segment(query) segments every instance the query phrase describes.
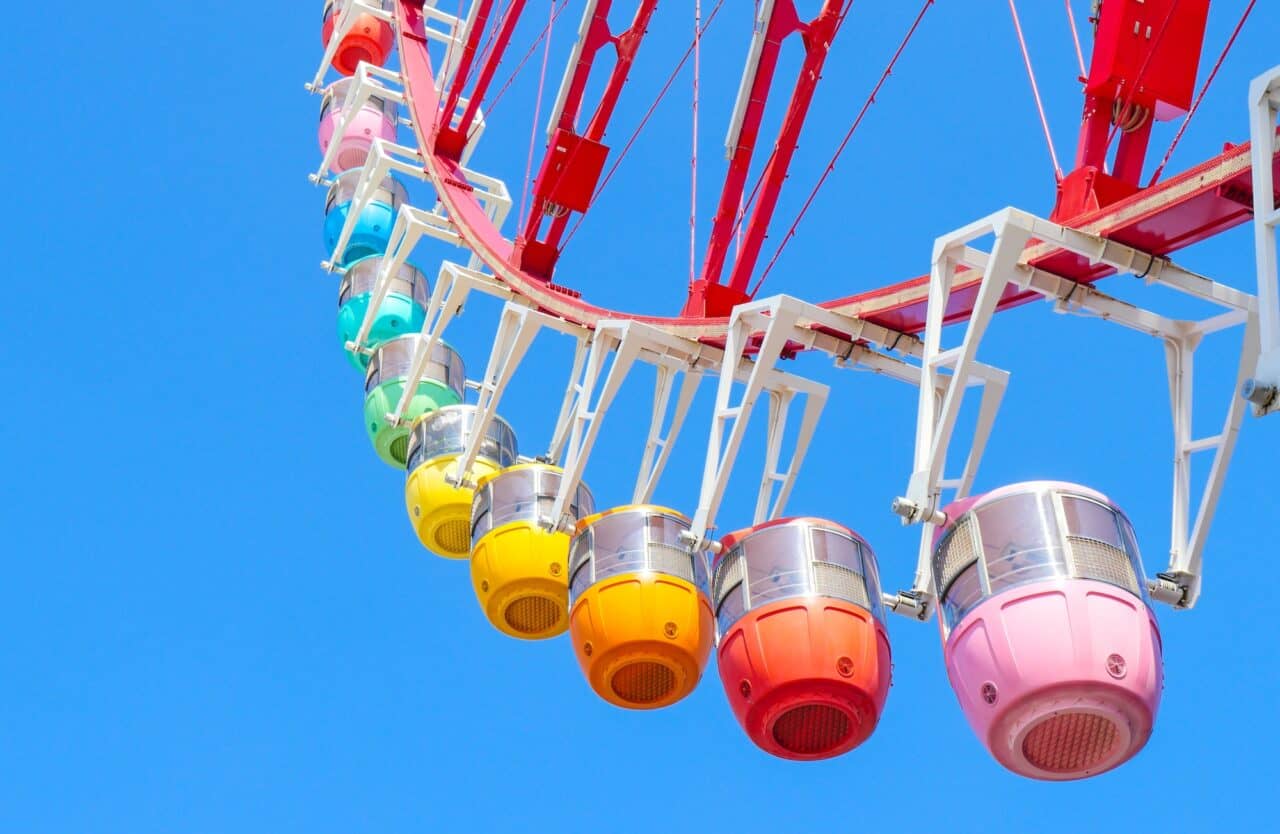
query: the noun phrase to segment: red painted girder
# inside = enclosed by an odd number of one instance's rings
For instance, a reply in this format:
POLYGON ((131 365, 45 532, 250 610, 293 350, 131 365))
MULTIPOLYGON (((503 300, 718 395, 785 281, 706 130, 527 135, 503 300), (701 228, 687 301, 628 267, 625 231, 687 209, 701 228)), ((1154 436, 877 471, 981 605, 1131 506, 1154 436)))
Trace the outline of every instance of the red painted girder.
POLYGON ((467 83, 468 77, 491 13, 494 0, 474 0, 477 4, 475 16, 463 47, 445 104, 445 111, 451 116, 455 110, 463 89, 467 83))
POLYGON ((705 283, 719 283, 732 241, 735 223, 744 193, 751 162, 783 41, 802 26, 792 0, 778 0, 766 25, 766 34, 754 75, 750 82, 750 93, 744 111, 736 145, 731 152, 728 169, 713 221, 707 250, 699 280, 705 283))
POLYGON ((826 0, 818 16, 800 28, 805 54, 784 119, 774 145, 774 150, 762 174, 762 184, 742 239, 742 243, 727 284, 734 293, 746 293, 762 247, 805 120, 825 61, 840 20, 852 0, 826 0))
MULTIPOLYGON (((582 109, 585 90, 596 55, 607 44, 615 45, 616 61, 585 132, 580 135, 592 141, 601 142, 628 77, 637 52, 659 0, 641 0, 631 23, 626 30, 616 35, 610 31, 607 20, 613 0, 599 0, 583 38, 583 46, 569 82, 563 107, 555 127, 572 132, 582 109)), ((525 241, 536 241, 548 203, 541 187, 543 183, 537 182, 534 188, 534 198, 521 235, 525 241)), ((543 242, 557 250, 566 224, 556 222, 543 242)))
MULTIPOLYGON (((456 154, 460 155, 468 140, 472 125, 490 84, 510 42, 517 22, 525 7, 526 0, 512 0, 505 12, 493 45, 486 57, 466 107, 454 131, 458 134, 455 138, 456 154)), ((453 112, 446 107, 447 112, 453 112)))
POLYGON ((1209 9, 1209 0, 1153 0, 1141 3, 1104 3, 1095 22, 1095 43, 1088 76, 1085 80, 1085 100, 1075 164, 1060 184, 1054 219, 1073 216, 1129 195, 1139 189, 1153 121, 1169 120, 1185 113, 1191 103, 1209 9), (1116 120, 1123 122, 1132 116, 1139 122, 1123 132, 1116 127, 1116 120), (1108 166, 1107 157, 1118 132, 1119 140, 1113 164, 1108 166))
MULTIPOLYGON (((1251 220, 1250 150, 1248 143, 1227 148, 1221 155, 1111 205, 1071 218, 1066 225, 1165 256, 1251 220)), ((501 281, 548 313, 591 328, 602 319, 632 319, 647 322, 675 335, 712 344, 723 341, 727 321, 722 317, 644 315, 599 307, 563 291, 520 269, 515 263, 511 241, 505 240, 483 212, 457 163, 436 152, 427 151, 425 170, 444 208, 464 242, 501 281)), ((420 10, 406 0, 398 3, 399 45, 408 105, 421 148, 437 127, 441 115, 420 10)), ((861 317, 890 328, 913 334, 923 331, 929 279, 925 276, 826 302, 820 305, 843 315, 861 317)), ((1042 245, 1031 248, 1027 255, 1041 269, 1089 283, 1111 273, 1064 252, 1042 245)), ((957 321, 969 315, 979 278, 960 279, 952 292, 947 321, 957 321)), ((1008 292, 1000 309, 1024 303, 1037 296, 1008 292)), ((1276 175, 1280 178, 1280 157, 1273 158, 1276 175)), ((927 240, 921 238, 922 253, 927 251, 927 240)))
MULTIPOLYGON (((1068 219, 1064 225, 1116 241, 1164 257, 1252 220, 1252 197, 1249 143, 1228 147, 1223 154, 1174 177, 1103 208, 1068 219)), ((822 305, 863 317, 880 325, 910 333, 924 331, 928 283, 928 275, 901 283, 833 301, 822 305)), ((1114 270, 1088 263, 1084 258, 1042 245, 1029 247, 1028 262, 1049 272, 1088 284, 1113 274, 1114 270)), ((951 296, 945 321, 964 321, 971 312, 978 281, 976 274, 972 279, 959 281, 951 296)), ((1021 293, 1012 287, 1001 300, 1001 310, 1040 298, 1036 293, 1021 293)), ((1273 168, 1280 177, 1280 154, 1273 158, 1273 168)))

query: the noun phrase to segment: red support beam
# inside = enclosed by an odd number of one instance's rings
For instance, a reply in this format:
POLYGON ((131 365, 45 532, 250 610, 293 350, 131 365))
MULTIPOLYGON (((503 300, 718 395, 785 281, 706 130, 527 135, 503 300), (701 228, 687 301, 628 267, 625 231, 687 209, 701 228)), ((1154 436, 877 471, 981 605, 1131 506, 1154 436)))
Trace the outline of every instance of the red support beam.
POLYGON ((460 55, 458 67, 453 77, 448 95, 445 101, 445 113, 451 115, 455 111, 463 89, 467 83, 468 77, 491 13, 494 0, 474 0, 477 4, 475 16, 460 55))
POLYGON ((840 23, 853 0, 825 0, 817 16, 807 23, 799 19, 793 0, 777 0, 766 24, 764 40, 751 77, 743 82, 749 92, 712 227, 701 275, 691 288, 684 315, 726 315, 733 305, 748 299, 747 289, 754 271, 828 52, 840 23), (737 218, 782 45, 786 38, 800 31, 805 53, 772 153, 762 173, 757 196, 743 234, 742 245, 732 267, 727 285, 720 285, 736 229, 737 218))
MULTIPOLYGON (((465 109, 456 125, 443 128, 437 136, 437 147, 455 160, 460 158, 471 133, 471 128, 481 103, 510 43, 516 24, 525 7, 526 0, 511 0, 505 11, 498 31, 481 68, 465 109)), ((445 113, 452 114, 462 90, 460 75, 455 77, 445 113)), ((481 28, 477 19, 476 31, 481 28)))
POLYGON ((1086 96, 1075 168, 1061 180, 1053 217, 1058 220, 1113 203, 1138 192, 1153 122, 1175 119, 1189 110, 1192 99, 1209 9, 1209 0, 1148 0, 1142 3, 1105 2, 1095 23, 1095 43, 1088 76, 1084 79, 1086 96), (1108 155, 1117 133, 1120 137, 1112 167, 1108 168, 1108 155))
POLYGON ((549 280, 553 273, 570 212, 585 213, 595 192, 609 150, 603 139, 659 0, 639 0, 636 12, 627 29, 615 35, 608 27, 608 17, 614 0, 598 0, 584 28, 577 61, 567 79, 562 105, 548 147, 532 189, 533 201, 516 244, 516 254, 522 268, 549 280), (585 131, 580 134, 575 127, 583 110, 585 91, 597 53, 608 44, 614 47, 616 60, 585 131), (548 216, 553 218, 550 230, 540 238, 543 219, 548 216))

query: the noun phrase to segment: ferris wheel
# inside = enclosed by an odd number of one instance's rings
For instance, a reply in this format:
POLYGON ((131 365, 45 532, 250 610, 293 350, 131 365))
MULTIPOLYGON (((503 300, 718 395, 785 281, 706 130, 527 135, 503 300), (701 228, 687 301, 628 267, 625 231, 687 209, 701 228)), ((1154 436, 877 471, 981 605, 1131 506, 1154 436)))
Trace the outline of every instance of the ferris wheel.
MULTIPOLYGON (((663 316, 598 306, 559 265, 565 246, 630 148, 604 144, 658 0, 465 0, 329 0, 323 11, 323 58, 307 89, 321 95, 320 163, 311 180, 327 187, 324 269, 339 274, 339 337, 351 364, 365 373, 363 423, 378 458, 404 473, 409 526, 429 552, 469 562, 474 595, 492 626, 518 640, 539 640, 566 633, 592 691, 622 709, 660 709, 690 694, 714 655, 730 709, 755 745, 783 759, 825 759, 851 751, 873 733, 890 690, 889 614, 939 623, 948 677, 974 734, 1004 768, 1037 780, 1093 777, 1131 759, 1149 739, 1163 684, 1156 604, 1191 609, 1199 597, 1206 539, 1243 419, 1280 411, 1280 307, 1276 271, 1279 66, 1259 76, 1249 89, 1251 142, 1164 178, 1171 149, 1144 184, 1153 123, 1191 120, 1254 5, 1250 1, 1215 64, 1201 70, 1209 0, 1110 0, 1092 5, 1093 53, 1087 67, 1077 39, 1084 99, 1078 151, 1069 171, 1056 166, 1056 206, 1048 219, 1009 207, 936 238, 929 275, 829 300, 757 294, 773 264, 763 249, 828 54, 838 47, 852 0, 822 0, 814 18, 802 19, 793 0, 693 1, 693 40, 671 78, 692 62, 696 86, 701 37, 718 15, 755 15, 728 130, 721 192, 678 314, 663 316), (1123 509, 1089 486, 1047 480, 973 491, 1010 375, 977 355, 996 312, 1046 299, 1056 312, 1091 315, 1156 338, 1166 357, 1175 449, 1169 566, 1149 575, 1123 509), (902 492, 884 504, 921 532, 915 575, 886 577, 868 540, 840 521, 784 514, 830 388, 791 369, 790 359, 809 350, 918 388, 914 460, 903 462, 902 492), (552 27, 570 4, 581 20, 558 85, 517 206, 506 182, 472 167, 477 147, 500 128, 484 111, 542 47, 541 102, 552 27), (624 380, 639 363, 657 370, 648 430, 621 419, 614 430, 644 432, 644 450, 628 500, 600 505, 585 481, 595 440, 624 380), (516 441, 520 414, 498 414, 508 386, 542 330, 566 336, 574 346, 550 444, 531 453, 516 441), (698 504, 678 510, 652 503, 672 449, 702 380, 716 388, 698 504), (1192 435, 1196 349, 1207 335, 1243 330, 1236 384, 1213 436, 1192 435), (1176 264, 1176 252, 1247 222, 1256 228, 1257 288, 1234 287, 1176 264), (763 397, 768 425, 752 526, 723 535, 715 523, 753 414, 763 397), (1214 306, 1215 314, 1192 321, 1109 296, 1101 279, 1125 274, 1214 306), (493 349, 481 372, 445 340, 450 326, 491 330, 493 349), (429 280, 413 251, 428 239, 462 250, 429 280), (473 292, 502 301, 499 321, 469 322, 461 311, 473 292), (803 49, 795 78, 779 76, 785 42, 803 49), (979 415, 969 437, 957 437, 959 409, 975 399, 979 415), (1192 460, 1204 454, 1213 460, 1194 506, 1192 460), (514 43, 519 23, 546 19, 532 45, 514 43), (944 471, 953 452, 965 459, 959 474, 944 471)), ((922 4, 866 104, 870 105, 934 2, 922 4)), ((811 194, 780 244, 785 246, 813 199, 811 194)), ((865 106, 836 150, 838 158, 866 111, 865 106)))

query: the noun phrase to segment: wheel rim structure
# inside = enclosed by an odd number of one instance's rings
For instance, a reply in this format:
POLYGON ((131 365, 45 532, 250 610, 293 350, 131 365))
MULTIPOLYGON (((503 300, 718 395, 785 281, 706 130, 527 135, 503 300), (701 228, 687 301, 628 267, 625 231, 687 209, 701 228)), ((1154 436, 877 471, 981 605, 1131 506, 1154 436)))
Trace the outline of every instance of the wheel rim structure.
MULTIPOLYGON (((633 710, 665 706, 692 691, 713 649, 737 717, 759 747, 786 758, 821 758, 845 752, 873 731, 889 689, 888 611, 924 621, 938 610, 948 671, 969 723, 993 756, 1012 771, 1038 779, 1081 779, 1119 765, 1140 750, 1149 735, 1164 681, 1154 602, 1190 609, 1198 598, 1206 536, 1246 409, 1259 416, 1280 410, 1280 286, 1277 280, 1275 178, 1280 175, 1280 67, 1253 81, 1251 140, 1168 179, 1156 180, 1253 8, 1249 4, 1193 103, 1208 0, 1113 4, 1096 13, 1092 65, 1085 72, 1085 106, 1075 167, 1063 175, 1041 110, 1058 180, 1058 202, 1050 219, 1008 208, 938 238, 930 274, 818 303, 755 294, 827 176, 822 177, 759 278, 760 251, 827 55, 844 22, 852 0, 821 0, 814 18, 802 20, 792 0, 762 0, 731 125, 727 171, 700 271, 691 245, 689 295, 679 316, 646 315, 594 305, 555 272, 571 216, 582 220, 635 138, 616 152, 602 141, 658 1, 637 0, 627 28, 610 30, 611 0, 582 0, 583 22, 550 117, 546 150, 525 205, 513 240, 500 232, 513 202, 504 184, 467 168, 484 123, 482 106, 527 0, 472 0, 466 17, 448 15, 432 0, 337 0, 326 20, 327 53, 311 89, 317 92, 337 45, 357 16, 366 36, 394 37, 400 69, 342 65, 355 79, 327 98, 318 183, 343 173, 342 234, 325 224, 333 251, 326 268, 343 271, 354 229, 363 223, 361 246, 384 247, 375 266, 361 261, 363 322, 351 339, 351 309, 341 332, 354 365, 410 320, 422 330, 385 374, 400 393, 384 422, 403 435, 407 507, 416 527, 431 521, 450 533, 439 555, 470 557, 478 601, 503 598, 506 634, 536 640, 568 629, 582 669, 600 696, 633 710), (1159 339, 1167 362, 1176 449, 1169 568, 1147 579, 1130 523, 1109 499, 1087 487, 1045 480, 970 495, 1010 374, 976 359, 979 344, 994 314, 1033 300, 1050 300, 1059 312, 1091 314, 1159 339), (919 387, 913 470, 892 510, 921 531, 916 574, 907 590, 883 592, 873 554, 860 535, 832 520, 782 517, 830 389, 784 369, 782 362, 805 350, 825 351, 842 367, 861 366, 919 387), (631 502, 598 513, 582 479, 602 418, 635 362, 657 367, 652 423, 631 502), (495 412, 507 385, 542 328, 574 338, 575 358, 549 451, 535 459, 518 456, 514 430, 495 412), (651 500, 701 378, 716 379, 716 399, 696 512, 687 517, 651 500), (1191 434, 1195 350, 1205 336, 1238 327, 1244 330, 1237 384, 1218 435, 1191 434), (752 526, 717 540, 715 520, 756 402, 770 401, 763 471, 752 526), (1177 266, 1169 255, 1248 221, 1257 229, 1257 295, 1177 266), (467 384, 461 358, 441 363, 442 335, 473 289, 505 301, 484 375, 467 384), (1199 321, 1176 319, 1111 297, 1092 285, 1113 274, 1129 274, 1218 306, 1223 312, 1199 321), (744 196, 783 41, 801 39, 805 51, 768 158, 749 197, 744 196), (445 262, 430 297, 394 275, 420 275, 407 258, 424 235, 469 251, 468 266, 445 262), (1050 567, 1019 562, 1020 580, 1000 579, 1009 548, 999 536, 1034 516, 1050 567), (413 147, 344 133, 369 102, 413 127, 413 147), (962 475, 944 477, 960 407, 974 389, 982 396, 962 475), (1140 183, 1152 123, 1186 117, 1150 184, 1140 183), (1049 678, 1029 676, 999 650, 975 648, 978 632, 1007 632, 1025 656, 1043 659, 1049 678), (617 55, 590 115, 585 93, 599 52, 611 46, 617 55), (436 197, 432 212, 408 205, 396 176, 421 178, 436 197), (1193 455, 1214 454, 1198 508, 1191 505, 1193 455), (554 469, 556 487, 530 487, 529 465, 554 469), (781 595, 749 578, 791 576, 781 595), (417 392, 426 382, 453 392, 439 402, 417 392), (857 704, 857 729, 829 703, 857 704), (958 347, 943 347, 945 326, 965 331, 958 347), (1014 600, 1025 607, 1016 624, 1001 612, 1014 600), (511 535, 488 535, 501 512, 511 535), (1155 35, 1143 45, 1127 37, 1145 26, 1155 35), (796 412, 800 419, 786 459, 782 454, 796 412), (359 174, 330 168, 363 159, 359 174), (496 485, 472 504, 476 485, 496 485)), ((926 1, 829 164, 830 171, 933 2, 926 1)), ((1014 0, 1009 5, 1038 107, 1039 94, 1014 0)), ((693 54, 722 1, 696 16, 693 54)))
MULTIPOLYGON (((426 41, 421 34, 424 23, 420 10, 411 3, 397 2, 397 31, 408 107, 430 181, 464 242, 505 285, 551 314, 590 328, 604 319, 633 319, 651 324, 677 336, 714 343, 722 338, 727 317, 637 315, 626 311, 601 308, 553 288, 547 281, 521 269, 511 259, 512 242, 505 240, 475 200, 465 174, 454 160, 434 149, 433 134, 438 136, 444 116, 426 41)), ((1063 220, 1081 231, 1124 242, 1163 257, 1249 220, 1251 210, 1238 196, 1250 191, 1251 164, 1248 145, 1241 145, 1114 205, 1063 220)), ((822 302, 818 306, 907 334, 923 330, 928 278, 924 276, 869 291, 822 302)), ((1077 281, 1093 282, 1116 271, 1088 264, 1084 259, 1050 247, 1027 251, 1025 261, 1077 281)), ((1034 294, 1024 293, 1002 300, 1002 308, 1034 299, 1034 294)), ((977 286, 976 279, 956 288, 960 298, 977 286)))

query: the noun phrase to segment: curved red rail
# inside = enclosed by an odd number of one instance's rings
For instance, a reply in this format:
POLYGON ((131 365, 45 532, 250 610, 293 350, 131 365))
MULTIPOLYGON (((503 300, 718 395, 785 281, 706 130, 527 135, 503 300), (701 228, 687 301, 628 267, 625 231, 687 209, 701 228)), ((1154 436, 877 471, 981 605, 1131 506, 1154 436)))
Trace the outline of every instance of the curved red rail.
MULTIPOLYGON (((437 150, 436 137, 442 127, 443 112, 425 37, 420 6, 409 0, 397 0, 397 29, 406 96, 418 142, 426 162, 424 170, 463 241, 474 251, 498 279, 548 313, 590 328, 601 319, 636 319, 685 338, 715 343, 723 335, 727 319, 684 316, 653 316, 603 308, 566 293, 518 266, 512 241, 506 240, 484 213, 458 164, 437 150)), ((1249 145, 1230 146, 1221 155, 1105 208, 1071 217, 1065 224, 1162 257, 1252 219, 1252 196, 1249 145)), ((825 308, 911 335, 923 331, 928 291, 928 276, 924 276, 822 303, 825 308)), ((1088 284, 1114 272, 1063 251, 1042 245, 1029 248, 1026 259, 1040 269, 1088 284)), ((958 282, 951 295, 949 318, 968 317, 978 280, 958 282)), ((1002 301, 1001 310, 1040 296, 1015 290, 1002 301)))

